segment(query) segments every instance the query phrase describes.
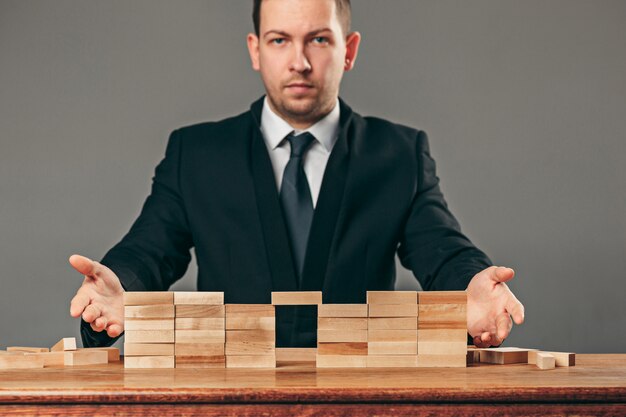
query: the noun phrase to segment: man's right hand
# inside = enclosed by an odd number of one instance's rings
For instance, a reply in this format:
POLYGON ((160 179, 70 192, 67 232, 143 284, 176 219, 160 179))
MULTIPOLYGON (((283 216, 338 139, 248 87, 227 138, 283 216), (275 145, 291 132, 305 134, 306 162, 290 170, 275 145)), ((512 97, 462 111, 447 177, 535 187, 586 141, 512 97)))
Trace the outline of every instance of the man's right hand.
POLYGON ((93 330, 99 332, 106 330, 108 336, 113 338, 119 336, 124 330, 124 311, 123 298, 124 290, 119 279, 111 269, 99 263, 79 255, 73 255, 68 259, 72 267, 85 276, 83 283, 72 300, 70 307, 71 316, 77 318, 82 315, 82 319, 89 324, 93 330))

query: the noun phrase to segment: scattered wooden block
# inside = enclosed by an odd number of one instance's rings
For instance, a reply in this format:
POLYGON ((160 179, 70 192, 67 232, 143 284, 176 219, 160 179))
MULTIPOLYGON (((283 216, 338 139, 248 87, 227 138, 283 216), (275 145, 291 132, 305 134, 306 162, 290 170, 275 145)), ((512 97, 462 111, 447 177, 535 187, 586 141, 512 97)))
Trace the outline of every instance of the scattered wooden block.
POLYGON ((11 347, 7 347, 6 351, 9 352, 23 352, 34 353, 49 352, 50 350, 49 348, 43 347, 27 347, 13 346, 9 346, 11 347))
POLYGON ((466 359, 466 364, 468 365, 481 362, 480 361, 480 351, 469 346, 468 346, 467 350, 466 359))
POLYGON ((368 342, 368 353, 372 355, 418 355, 418 343, 415 341, 411 342, 368 342))
POLYGON ((271 305, 317 305, 322 304, 322 291, 306 291, 304 292, 272 292, 271 297, 271 305))
POLYGON ((216 318, 212 317, 206 318, 178 318, 178 316, 175 320, 175 329, 178 330, 225 330, 225 318, 216 318))
POLYGON ((175 318, 225 318, 225 305, 175 305, 175 318))
POLYGON ((68 338, 64 338, 62 339, 49 349, 51 350, 49 351, 64 351, 75 350, 77 349, 76 344, 76 340, 73 336, 68 338))
POLYGON ((535 356, 536 366, 540 369, 544 370, 551 369, 555 369, 555 357, 545 352, 535 352, 535 356))
POLYGON ((41 357, 36 355, 16 354, 4 354, 0 356, 0 370, 11 369, 21 369, 40 368, 44 368, 44 359, 41 357))
POLYGON ((274 341, 268 342, 250 342, 246 341, 236 342, 231 342, 227 341, 224 346, 226 356, 235 355, 270 355, 275 354, 276 350, 274 341))
POLYGON ((124 304, 126 306, 150 305, 167 304, 173 304, 174 300, 174 292, 125 292, 123 296, 124 304))
POLYGON ((125 342, 129 344, 132 343, 175 343, 175 330, 126 330, 125 333, 125 342))
POLYGON ((108 354, 105 350, 89 349, 83 349, 85 350, 65 351, 64 354, 64 366, 82 366, 87 365, 108 364, 108 354))
POLYGON ((272 355, 226 355, 226 368, 276 368, 276 357, 273 353, 272 355))
POLYGON ((318 343, 323 342, 368 342, 368 330, 354 330, 350 331, 340 330, 318 330, 318 338, 317 339, 318 343))
POLYGON ((367 304, 417 304, 417 291, 367 291, 367 304))
POLYGON ((275 308, 273 305, 263 304, 226 304, 226 315, 229 317, 243 317, 247 318, 252 317, 275 317, 275 308))
POLYGON ((174 301, 173 301, 175 305, 207 305, 207 304, 211 305, 224 304, 224 292, 180 292, 176 291, 178 292, 174 292, 174 301))
POLYGON ((175 361, 174 356, 138 356, 128 357, 124 356, 124 367, 130 369, 172 368, 176 367, 175 366, 175 361))
POLYGON ((225 368, 226 364, 226 358, 224 355, 204 356, 179 356, 181 355, 175 357, 175 368, 182 368, 225 368))
POLYGON ((367 367, 400 367, 404 368, 413 367, 417 367, 417 355, 368 355, 367 358, 367 367))
POLYGON ((175 315, 175 310, 174 305, 138 305, 136 306, 125 306, 124 311, 125 319, 135 319, 133 318, 142 319, 154 318, 157 319, 166 319, 168 318, 173 319, 175 315))
POLYGON ((179 343, 224 343, 226 339, 225 338, 225 330, 175 330, 175 341, 179 343))
POLYGON ((364 342, 318 342, 317 353, 319 355, 368 355, 368 343, 364 342))
POLYGON ((175 343, 173 355, 174 354, 177 356, 221 356, 225 355, 225 343, 175 343))
POLYGON ((363 368, 367 366, 367 355, 321 355, 318 353, 316 360, 316 366, 319 368, 363 368))
POLYGON ((43 367, 56 366, 64 366, 65 351, 56 351, 54 352, 46 352, 28 353, 24 354, 29 355, 40 357, 39 358, 43 359, 43 367))
POLYGON ((318 348, 275 348, 276 362, 315 362, 318 348))
POLYGON ((417 323, 418 323, 415 317, 372 317, 368 319, 368 329, 372 330, 376 329, 385 330, 417 330, 418 326, 417 323))
POLYGON ((94 348, 81 348, 77 349, 77 351, 81 351, 88 350, 86 351, 98 350, 107 352, 108 358, 108 363, 120 361, 120 352, 118 348, 112 347, 96 347, 94 348))
POLYGON ((125 319, 124 326, 126 331, 133 330, 175 330, 175 320, 171 318, 166 319, 158 318, 149 318, 143 319, 125 319))
POLYGON ((466 367, 466 354, 460 355, 424 355, 418 353, 417 358, 417 367, 466 367))
MULTIPOLYGON (((564 367, 575 366, 575 353, 562 352, 540 351, 551 355, 555 358, 555 367, 564 367)), ((528 364, 536 364, 536 355, 539 351, 534 349, 529 349, 528 360, 528 364)))
POLYGON ((416 342, 418 339, 418 332, 415 330, 373 330, 368 330, 367 339, 368 342, 416 342))
POLYGON ((124 357, 137 356, 173 356, 175 351, 173 343, 169 344, 161 343, 124 343, 124 357))
POLYGON ((275 330, 275 317, 249 317, 237 316, 233 317, 229 314, 225 320, 225 324, 226 330, 250 330, 254 329, 271 330, 275 330))
POLYGON ((417 291, 418 304, 422 305, 427 304, 467 304, 467 295, 466 291, 417 291))
POLYGON ((498 348, 488 348, 480 349, 480 359, 481 363, 502 364, 528 363, 528 358, 529 350, 512 347, 502 347, 498 348))
POLYGON ((418 304, 369 304, 368 307, 369 317, 418 317, 418 304))
POLYGON ((237 342, 269 342, 274 343, 276 338, 276 333, 272 330, 228 330, 226 333, 226 343, 237 342))
POLYGON ((368 330, 368 318, 342 318, 326 317, 322 317, 318 319, 318 330, 368 330))
POLYGON ((368 308, 367 304, 322 304, 318 306, 318 318, 327 317, 332 317, 336 318, 343 317, 368 317, 368 308))

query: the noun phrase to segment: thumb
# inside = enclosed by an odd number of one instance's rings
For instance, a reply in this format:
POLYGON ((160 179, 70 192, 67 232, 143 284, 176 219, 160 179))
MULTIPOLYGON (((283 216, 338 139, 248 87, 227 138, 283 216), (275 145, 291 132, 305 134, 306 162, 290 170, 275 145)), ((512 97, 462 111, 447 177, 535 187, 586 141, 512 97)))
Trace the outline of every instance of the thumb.
POLYGON ((491 279, 497 283, 510 281, 515 275, 515 273, 513 269, 506 267, 496 267, 496 268, 492 270, 491 279))
POLYGON ((69 258, 69 262, 75 270, 82 274, 86 276, 95 277, 95 273, 96 267, 95 263, 90 259, 86 257, 80 255, 74 254, 69 258))

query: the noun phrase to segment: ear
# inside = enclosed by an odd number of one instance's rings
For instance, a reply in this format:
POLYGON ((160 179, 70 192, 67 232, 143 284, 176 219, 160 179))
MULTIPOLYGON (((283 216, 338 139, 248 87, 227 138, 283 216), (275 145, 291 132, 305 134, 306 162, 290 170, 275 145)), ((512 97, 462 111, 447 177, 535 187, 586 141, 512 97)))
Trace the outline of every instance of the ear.
POLYGON ((346 50, 344 70, 349 71, 353 68, 358 54, 358 50, 361 40, 361 36, 359 32, 351 32, 346 38, 346 50))
POLYGON ((252 67, 255 71, 260 71, 259 56, 259 40, 255 33, 249 33, 247 36, 247 44, 250 57, 251 61, 252 67))

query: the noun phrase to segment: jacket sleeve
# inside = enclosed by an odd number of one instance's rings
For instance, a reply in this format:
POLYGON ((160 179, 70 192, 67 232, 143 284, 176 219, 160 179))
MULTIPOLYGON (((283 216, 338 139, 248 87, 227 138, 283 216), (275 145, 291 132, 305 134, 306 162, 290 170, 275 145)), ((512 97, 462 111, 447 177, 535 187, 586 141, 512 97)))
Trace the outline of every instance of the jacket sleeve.
MULTIPOLYGON (((181 140, 179 131, 174 131, 170 136, 165 157, 156 168, 151 193, 146 200, 139 216, 123 239, 105 254, 101 262, 115 272, 126 291, 165 291, 177 280, 183 276, 191 259, 190 251, 193 242, 180 189, 179 175, 181 159, 181 140)), ((96 333, 88 324, 81 320, 81 337, 85 346, 110 346, 115 340, 108 337, 105 332, 96 333)))
POLYGON ((492 265, 491 260, 462 233, 458 222, 450 211, 439 186, 439 179, 436 174, 436 164, 430 154, 427 135, 421 131, 417 135, 416 157, 418 170, 416 190, 397 253, 402 265, 412 271, 424 290, 465 290, 471 279, 476 273, 492 265))

